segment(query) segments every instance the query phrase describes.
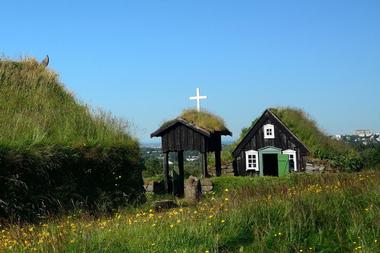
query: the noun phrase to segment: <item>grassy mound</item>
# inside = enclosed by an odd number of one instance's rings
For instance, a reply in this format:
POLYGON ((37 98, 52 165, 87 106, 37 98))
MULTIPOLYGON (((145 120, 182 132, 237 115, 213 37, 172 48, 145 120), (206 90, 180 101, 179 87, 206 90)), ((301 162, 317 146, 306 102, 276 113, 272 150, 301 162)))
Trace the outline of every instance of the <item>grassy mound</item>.
POLYGON ((20 61, 0 60, 0 200, 0 219, 32 219, 48 217, 59 212, 79 207, 91 210, 108 210, 139 200, 144 190, 139 161, 139 147, 137 141, 128 134, 125 123, 105 113, 92 113, 88 107, 76 101, 74 97, 59 81, 57 74, 49 70, 32 58, 20 61))
MULTIPOLYGON (((285 107, 279 108, 271 108, 270 110, 309 148, 313 157, 321 159, 330 160, 332 165, 346 168, 357 169, 361 166, 361 161, 358 153, 354 149, 340 141, 334 139, 330 137, 319 128, 316 122, 309 117, 305 112, 300 109, 285 107)), ((244 128, 239 138, 243 138, 249 130, 249 128, 244 128)), ((258 118, 253 121, 251 127, 255 124, 258 118)))
POLYGON ((0 60, 0 145, 13 147, 47 145, 64 145, 69 146, 100 145, 104 146, 127 145, 136 145, 135 141, 125 132, 125 124, 106 113, 93 114, 87 106, 78 103, 72 94, 66 90, 60 82, 57 74, 49 70, 33 59, 26 59, 18 62, 9 60, 0 60))

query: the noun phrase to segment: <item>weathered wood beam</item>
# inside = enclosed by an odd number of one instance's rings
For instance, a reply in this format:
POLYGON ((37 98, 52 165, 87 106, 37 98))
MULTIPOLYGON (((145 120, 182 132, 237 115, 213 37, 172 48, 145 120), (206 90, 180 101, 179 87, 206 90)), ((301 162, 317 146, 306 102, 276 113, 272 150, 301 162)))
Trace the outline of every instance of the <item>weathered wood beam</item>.
POLYGON ((208 166, 207 156, 207 152, 203 152, 202 155, 202 171, 203 177, 209 177, 208 170, 207 166, 208 166))
POLYGON ((183 151, 179 151, 178 154, 178 167, 179 171, 178 176, 178 195, 179 197, 183 197, 184 193, 184 153, 183 151))
POLYGON ((163 168, 164 184, 165 190, 168 194, 169 193, 171 192, 171 188, 169 184, 170 184, 169 179, 169 152, 166 152, 164 153, 163 168))
POLYGON ((216 175, 217 177, 221 176, 221 152, 222 151, 219 150, 215 151, 215 163, 216 175))

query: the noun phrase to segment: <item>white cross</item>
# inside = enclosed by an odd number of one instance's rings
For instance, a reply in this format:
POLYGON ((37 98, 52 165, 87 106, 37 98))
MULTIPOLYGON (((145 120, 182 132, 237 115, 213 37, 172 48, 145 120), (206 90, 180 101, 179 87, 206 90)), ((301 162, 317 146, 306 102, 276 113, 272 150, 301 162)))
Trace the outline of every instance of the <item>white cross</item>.
POLYGON ((193 100, 197 100, 197 111, 200 112, 200 100, 205 99, 207 99, 207 96, 200 96, 200 90, 198 87, 196 90, 196 95, 195 97, 191 97, 188 99, 193 100))

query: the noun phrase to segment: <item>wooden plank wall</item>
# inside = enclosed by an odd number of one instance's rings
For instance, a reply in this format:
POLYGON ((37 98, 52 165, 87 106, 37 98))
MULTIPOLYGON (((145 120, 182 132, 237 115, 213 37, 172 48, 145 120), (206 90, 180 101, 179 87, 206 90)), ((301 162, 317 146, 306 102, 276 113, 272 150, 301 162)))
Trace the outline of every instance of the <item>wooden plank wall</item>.
POLYGON ((163 152, 176 152, 184 150, 196 150, 202 153, 207 152, 212 152, 216 150, 221 150, 221 138, 220 134, 211 135, 210 137, 205 136, 184 125, 177 125, 162 135, 162 148, 163 152))
POLYGON ((303 147, 301 147, 292 135, 280 124, 275 120, 270 117, 266 117, 262 124, 247 144, 243 147, 242 151, 239 155, 240 159, 236 163, 236 175, 246 175, 257 174, 250 171, 246 171, 245 151, 250 150, 258 150, 265 147, 269 146, 273 146, 279 148, 283 150, 289 149, 296 150, 297 154, 297 169, 301 171, 305 163, 304 158, 307 154, 303 147), (275 139, 264 139, 264 130, 263 126, 266 124, 273 124, 275 132, 275 139))

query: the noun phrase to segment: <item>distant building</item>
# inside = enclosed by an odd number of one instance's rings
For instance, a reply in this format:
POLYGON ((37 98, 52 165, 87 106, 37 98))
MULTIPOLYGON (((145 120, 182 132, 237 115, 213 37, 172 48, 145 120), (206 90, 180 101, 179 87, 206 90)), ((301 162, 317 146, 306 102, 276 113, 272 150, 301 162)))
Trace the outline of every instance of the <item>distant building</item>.
POLYGON ((342 139, 342 135, 338 134, 337 134, 334 136, 332 137, 335 138, 337 140, 341 140, 342 139))
POLYGON ((365 137, 373 135, 373 132, 370 130, 363 129, 359 129, 354 131, 354 135, 356 135, 360 137, 365 137))

